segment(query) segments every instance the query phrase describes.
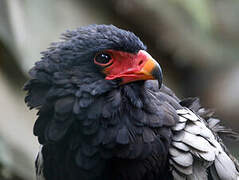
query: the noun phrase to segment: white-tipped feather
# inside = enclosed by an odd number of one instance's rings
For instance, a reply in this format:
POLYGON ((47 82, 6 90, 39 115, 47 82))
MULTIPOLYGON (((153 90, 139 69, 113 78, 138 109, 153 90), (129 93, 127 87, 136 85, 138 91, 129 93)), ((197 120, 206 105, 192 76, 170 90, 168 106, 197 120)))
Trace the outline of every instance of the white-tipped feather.
POLYGON ((200 134, 201 130, 201 128, 200 128, 196 125, 193 123, 189 123, 185 128, 184 130, 192 134, 196 135, 200 134))
POLYGON ((222 153, 221 151, 217 157, 216 155, 215 163, 214 161, 216 171, 218 175, 221 179, 222 180, 237 180, 237 179, 239 176, 238 170, 237 172, 234 162, 233 164, 233 162, 226 153, 222 151, 222 153))
POLYGON ((207 161, 211 161, 210 162, 215 160, 215 155, 216 157, 215 151, 206 151, 208 152, 203 152, 199 153, 199 156, 205 160, 207 161))
MULTIPOLYGON (((173 141, 172 144, 173 146, 180 150, 187 151, 191 150, 190 149, 188 146, 181 142, 179 142, 173 141)), ((173 147, 173 149, 174 149, 174 148, 173 147)), ((170 148, 170 150, 171 150, 171 149, 170 148)))
POLYGON ((192 171, 192 166, 188 166, 188 167, 181 166, 173 161, 171 160, 170 159, 170 163, 173 164, 174 167, 180 172, 185 175, 189 175, 192 174, 193 170, 192 171))
POLYGON ((186 122, 187 120, 187 119, 181 116, 179 118, 179 122, 186 122))
POLYGON ((185 132, 183 137, 182 142, 195 149, 198 150, 205 152, 213 150, 212 146, 211 145, 207 140, 200 136, 194 135, 187 132, 185 132))
POLYGON ((193 162, 193 159, 192 154, 188 153, 186 153, 184 152, 177 156, 172 156, 171 159, 178 164, 185 167, 192 166, 193 162))
POLYGON ((186 124, 185 122, 181 122, 183 123, 179 123, 175 125, 172 129, 175 131, 180 131, 185 128, 186 124))
POLYGON ((188 112, 189 114, 188 109, 184 108, 185 109, 181 109, 177 110, 177 114, 180 115, 188 114, 188 112))
POLYGON ((197 115, 191 111, 190 112, 186 112, 188 113, 182 115, 182 117, 183 117, 192 121, 197 121, 199 119, 197 115))

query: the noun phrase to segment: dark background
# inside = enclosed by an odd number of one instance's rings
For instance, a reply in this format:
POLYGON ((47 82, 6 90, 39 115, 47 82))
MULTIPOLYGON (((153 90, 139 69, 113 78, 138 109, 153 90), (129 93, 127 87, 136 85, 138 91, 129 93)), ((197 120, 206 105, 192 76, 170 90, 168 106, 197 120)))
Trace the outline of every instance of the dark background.
MULTIPOLYGON (((23 0, 0 0, 0 180, 34 179, 33 163, 38 147, 36 139, 32 134, 32 127, 36 118, 35 111, 29 111, 24 104, 24 93, 21 88, 28 77, 27 72, 40 57, 40 52, 49 47, 50 42, 58 41, 60 34, 70 29, 89 24, 113 24, 119 27, 132 31, 142 39, 148 47, 148 50, 154 58, 158 60, 164 70, 164 82, 181 98, 191 96, 199 97, 203 106, 217 110, 216 116, 221 118, 224 124, 239 132, 239 30, 239 1, 230 0, 123 0, 23 0)), ((227 142, 235 155, 239 155, 239 143, 227 142)))

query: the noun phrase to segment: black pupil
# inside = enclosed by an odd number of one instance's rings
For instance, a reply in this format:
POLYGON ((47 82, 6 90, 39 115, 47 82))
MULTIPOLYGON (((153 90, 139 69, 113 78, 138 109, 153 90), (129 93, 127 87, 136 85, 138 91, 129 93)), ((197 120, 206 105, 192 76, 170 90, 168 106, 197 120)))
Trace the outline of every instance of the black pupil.
POLYGON ((110 55, 105 53, 100 53, 102 54, 98 54, 95 58, 96 62, 103 64, 104 64, 108 63, 111 59, 110 55))

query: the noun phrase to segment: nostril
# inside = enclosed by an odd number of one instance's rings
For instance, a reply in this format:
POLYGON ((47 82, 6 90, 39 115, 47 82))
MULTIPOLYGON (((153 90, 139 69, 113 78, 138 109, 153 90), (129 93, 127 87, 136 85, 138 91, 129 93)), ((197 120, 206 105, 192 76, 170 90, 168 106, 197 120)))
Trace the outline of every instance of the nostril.
POLYGON ((138 64, 140 66, 143 62, 143 60, 140 60, 138 64))

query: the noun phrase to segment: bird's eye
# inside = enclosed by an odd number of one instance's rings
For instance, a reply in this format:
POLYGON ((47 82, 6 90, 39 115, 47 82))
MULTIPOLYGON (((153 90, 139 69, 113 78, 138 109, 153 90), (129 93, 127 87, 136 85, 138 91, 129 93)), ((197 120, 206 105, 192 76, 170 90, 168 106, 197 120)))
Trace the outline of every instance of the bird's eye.
POLYGON ((102 65, 106 65, 110 64, 110 63, 112 59, 110 55, 106 53, 100 53, 96 55, 94 60, 96 64, 102 65))

